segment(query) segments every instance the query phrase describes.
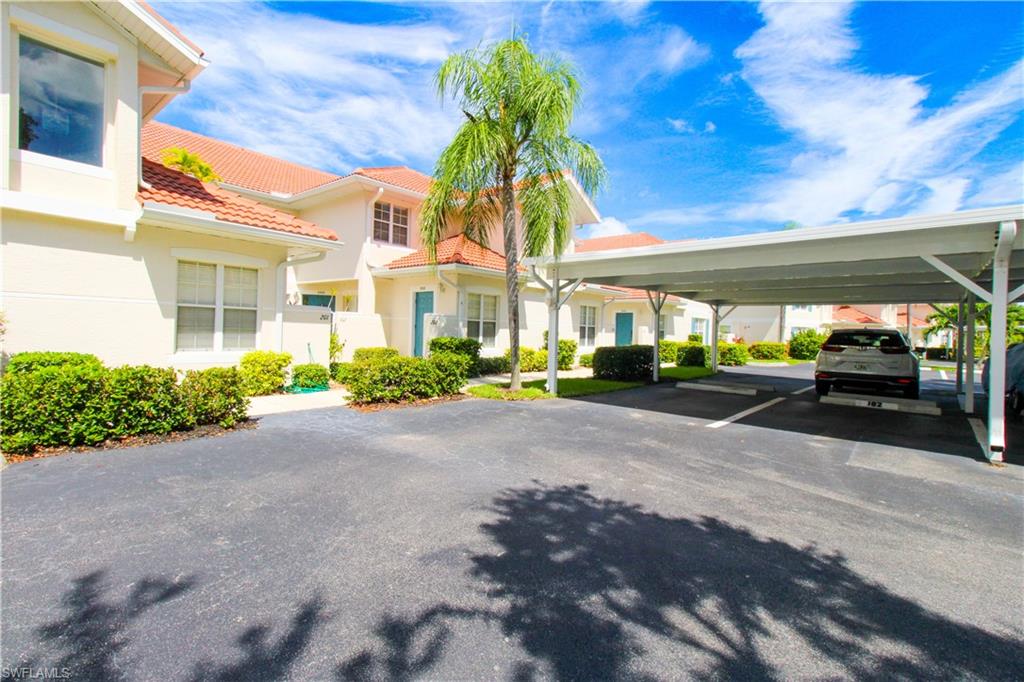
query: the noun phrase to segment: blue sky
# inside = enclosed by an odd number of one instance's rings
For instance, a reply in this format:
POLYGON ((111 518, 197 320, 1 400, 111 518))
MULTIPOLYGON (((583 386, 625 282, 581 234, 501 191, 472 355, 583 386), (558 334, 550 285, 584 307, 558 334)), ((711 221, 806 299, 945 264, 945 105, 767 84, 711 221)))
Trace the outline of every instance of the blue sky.
POLYGON ((459 121, 457 110, 438 101, 431 79, 445 55, 507 36, 514 24, 537 51, 557 52, 577 65, 586 92, 573 131, 597 146, 610 172, 609 186, 595 199, 605 221, 584 231, 585 236, 644 230, 669 239, 718 236, 778 228, 789 221, 812 225, 1020 202, 1024 195, 1024 3, 844 3, 810 4, 587 2, 389 4, 381 3, 156 3, 159 10, 206 50, 212 65, 159 118, 166 122, 341 174, 359 166, 405 164, 428 172, 459 121))

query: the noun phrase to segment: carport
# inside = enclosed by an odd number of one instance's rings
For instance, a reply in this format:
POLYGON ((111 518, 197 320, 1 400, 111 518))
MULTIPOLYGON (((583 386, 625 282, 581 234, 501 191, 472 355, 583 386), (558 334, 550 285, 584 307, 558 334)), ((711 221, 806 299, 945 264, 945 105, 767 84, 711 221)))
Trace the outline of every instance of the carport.
MULTIPOLYGON (((941 214, 762 233, 616 250, 564 255, 560 259, 540 258, 529 261, 535 276, 549 287, 548 304, 554 319, 567 298, 560 293, 582 281, 648 290, 655 330, 664 295, 672 294, 709 304, 713 309, 712 338, 717 338, 719 322, 737 305, 908 303, 959 302, 958 326, 966 331, 967 352, 958 348, 957 385, 964 388, 964 411, 973 413, 973 351, 975 304, 978 298, 992 304, 990 382, 997 397, 1005 393, 1006 314, 1008 305, 1024 294, 1024 258, 1024 236, 1019 224, 1024 218, 1024 204, 941 214)), ((1005 445, 1004 400, 988 400, 988 458, 1000 462, 1005 445)), ((555 367, 557 330, 549 336, 549 368, 555 367)), ((557 393, 557 373, 549 371, 549 388, 557 393)), ((717 370, 717 345, 712 343, 712 367, 717 370)), ((656 379, 659 364, 654 347, 656 379)))

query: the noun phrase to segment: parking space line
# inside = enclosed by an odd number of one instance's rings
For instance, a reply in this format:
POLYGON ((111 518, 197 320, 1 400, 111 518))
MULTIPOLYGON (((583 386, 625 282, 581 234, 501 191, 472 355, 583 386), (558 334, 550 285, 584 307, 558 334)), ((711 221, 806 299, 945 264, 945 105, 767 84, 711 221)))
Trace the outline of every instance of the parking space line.
POLYGON ((939 373, 942 380, 945 381, 949 379, 947 372, 944 370, 939 370, 939 373))
POLYGON ((772 406, 785 400, 785 397, 778 397, 742 411, 724 419, 708 424, 707 428, 717 429, 764 409, 772 406))
POLYGON ((793 391, 789 394, 796 395, 804 393, 814 389, 815 387, 812 383, 812 385, 793 391))
POLYGON ((974 417, 969 417, 968 420, 977 441, 981 448, 984 455, 988 457, 989 453, 988 432, 985 424, 981 419, 974 417))

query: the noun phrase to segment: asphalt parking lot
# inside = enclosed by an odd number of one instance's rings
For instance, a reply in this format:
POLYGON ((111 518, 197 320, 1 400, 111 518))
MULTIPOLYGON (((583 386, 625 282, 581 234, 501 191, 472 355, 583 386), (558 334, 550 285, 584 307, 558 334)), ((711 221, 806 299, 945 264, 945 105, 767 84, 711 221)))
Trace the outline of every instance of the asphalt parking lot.
MULTIPOLYGON (((514 404, 475 400, 371 413, 339 408, 266 416, 258 428, 216 438, 58 457, 9 466, 2 474, 2 589, 0 654, 4 668, 67 669, 74 679, 119 680, 337 679, 508 679, 851 678, 1024 679, 1024 588, 1020 566, 1024 522, 1024 467, 984 465, 970 427, 952 405, 942 418, 818 404, 807 390, 806 368, 746 368, 718 380, 769 383, 776 391, 749 396, 689 392, 667 384, 583 399, 514 404), (781 396, 785 399, 734 421, 728 418, 781 396)), ((928 380, 924 392, 947 408, 943 380, 928 380)))

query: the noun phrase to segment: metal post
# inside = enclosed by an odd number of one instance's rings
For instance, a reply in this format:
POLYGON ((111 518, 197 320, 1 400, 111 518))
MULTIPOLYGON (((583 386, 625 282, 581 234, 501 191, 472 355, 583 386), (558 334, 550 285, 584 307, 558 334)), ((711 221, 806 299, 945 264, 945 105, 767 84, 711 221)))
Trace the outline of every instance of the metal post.
POLYGON ((659 327, 661 311, 667 296, 660 292, 656 292, 654 297, 651 296, 651 292, 648 290, 647 295, 652 312, 652 317, 653 321, 652 326, 654 339, 653 344, 653 361, 652 378, 654 383, 658 383, 660 379, 660 342, 659 327))
POLYGON ((908 303, 906 306, 906 333, 908 341, 913 348, 914 343, 912 335, 912 306, 908 303))
POLYGON ((975 384, 974 377, 975 355, 975 325, 976 313, 975 296, 972 292, 967 294, 966 325, 966 344, 965 351, 966 355, 964 411, 968 414, 974 414, 974 392, 975 384))
POLYGON ((557 395, 558 347, 558 328, 560 285, 557 268, 554 268, 551 285, 547 292, 547 299, 549 316, 548 325, 547 392, 557 395))
POLYGON ((963 372, 964 368, 964 345, 963 347, 965 322, 964 315, 964 301, 962 297, 958 302, 957 306, 956 347, 955 351, 956 359, 956 392, 958 395, 963 392, 964 382, 963 372))
POLYGON ((712 314, 712 332, 710 341, 711 353, 711 368, 714 374, 718 372, 718 347, 719 325, 720 320, 719 315, 719 303, 711 304, 712 314))
POLYGON ((1013 244, 1017 231, 1015 221, 1000 223, 993 265, 991 316, 989 327, 990 346, 989 351, 988 403, 989 461, 1002 462, 1005 447, 1005 426, 1004 422, 1006 374, 1006 324, 1008 301, 1008 273, 1013 244))

